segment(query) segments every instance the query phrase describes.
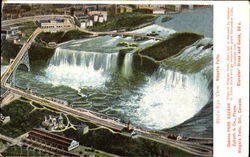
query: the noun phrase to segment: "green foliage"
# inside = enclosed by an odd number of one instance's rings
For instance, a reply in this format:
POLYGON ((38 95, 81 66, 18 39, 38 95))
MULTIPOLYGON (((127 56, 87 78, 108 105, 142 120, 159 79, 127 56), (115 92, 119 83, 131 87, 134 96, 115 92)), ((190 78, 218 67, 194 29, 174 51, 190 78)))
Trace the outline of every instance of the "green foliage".
POLYGON ((116 45, 119 46, 128 46, 130 44, 127 42, 120 42, 116 45))
POLYGON ((38 41, 43 41, 47 43, 49 42, 53 42, 60 43, 65 42, 71 40, 77 39, 81 39, 89 36, 90 34, 85 32, 74 30, 72 30, 65 33, 66 32, 59 32, 53 33, 47 32, 43 32, 38 35, 36 39, 38 41))
POLYGON ((1 56, 3 56, 4 60, 4 62, 9 63, 9 59, 11 58, 15 58, 19 51, 20 51, 21 47, 20 45, 17 45, 10 41, 4 40, 2 40, 1 45, 1 56))
POLYGON ((134 47, 125 47, 121 49, 118 51, 121 53, 126 53, 131 51, 134 50, 134 47))
POLYGON ((24 102, 20 100, 16 100, 3 107, 2 110, 3 114, 6 115, 10 116, 10 122, 9 122, 5 124, 0 124, 0 130, 1 134, 15 138, 27 132, 32 128, 34 127, 38 127, 44 119, 44 116, 49 114, 53 114, 53 113, 46 110, 42 110, 36 111, 30 113, 31 110, 32 112, 33 107, 26 102, 24 102))
POLYGON ((96 25, 92 28, 92 30, 97 31, 105 31, 120 30, 124 29, 127 30, 131 30, 144 24, 151 23, 155 20, 157 16, 153 15, 137 14, 120 14, 122 15, 117 15, 116 17, 111 19, 107 22, 102 24, 96 25))
POLYGON ((195 156, 185 152, 178 149, 165 144, 158 143, 158 142, 147 139, 142 138, 138 138, 134 139, 128 136, 125 136, 121 134, 114 134, 109 131, 106 129, 100 129, 92 131, 90 131, 86 134, 82 135, 79 135, 75 130, 71 129, 63 133, 68 137, 75 137, 77 141, 79 141, 82 145, 103 151, 121 156, 165 156, 170 155, 176 157, 184 157, 182 156, 189 157, 193 157, 195 156), (107 143, 108 140, 108 145, 107 143))
POLYGON ((204 36, 195 33, 187 32, 183 32, 179 33, 175 33, 169 36, 168 38, 153 45, 141 50, 138 50, 137 53, 150 57, 157 61, 160 61, 170 57, 177 54, 178 53, 187 46, 191 45, 193 43, 198 40, 202 38, 204 36))
POLYGON ((70 10, 70 15, 73 16, 76 9, 73 7, 71 7, 70 10))
POLYGON ((138 43, 130 43, 129 46, 132 47, 137 47, 138 45, 138 43))
POLYGON ((21 39, 22 41, 26 41, 35 30, 37 27, 35 23, 33 22, 25 22, 27 23, 23 23, 23 24, 19 26, 19 30, 23 33, 23 37, 21 39))
POLYGON ((50 58, 53 56, 54 52, 55 49, 53 48, 48 47, 46 43, 45 44, 42 42, 36 42, 32 44, 29 50, 30 63, 32 68, 32 69, 41 68, 46 68, 46 67, 48 63, 50 58))
MULTIPOLYGON (((102 151, 123 156, 164 156, 187 157, 195 156, 183 151, 165 144, 160 143, 144 138, 138 138, 134 139, 128 136, 123 135, 120 133, 115 134, 107 129, 102 128, 94 130, 89 130, 88 134, 83 134, 77 130, 71 129, 67 130, 63 132, 64 136, 77 140, 82 145, 92 148, 91 150, 102 150, 102 151)), ((0 126, 0 130, 1 134, 12 137, 16 137, 21 135, 29 130, 34 127, 39 127, 44 118, 45 115, 55 115, 56 113, 45 110, 37 110, 33 112, 29 112, 34 108, 32 106, 25 102, 17 100, 5 106, 4 106, 2 110, 5 115, 10 115, 11 119, 9 123, 0 126)), ((100 127, 88 121, 79 119, 71 116, 67 116, 72 124, 77 125, 84 123, 88 125, 90 129, 97 128, 100 127)), ((20 154, 25 156, 28 152, 35 156, 33 153, 28 150, 26 150, 30 152, 21 151, 18 149, 11 147, 4 152, 4 156, 15 156, 20 154)), ((41 105, 36 104, 37 108, 41 105)))
POLYGON ((153 10, 151 9, 145 8, 141 8, 139 9, 135 9, 134 12, 137 12, 147 14, 152 14, 153 12, 153 10))

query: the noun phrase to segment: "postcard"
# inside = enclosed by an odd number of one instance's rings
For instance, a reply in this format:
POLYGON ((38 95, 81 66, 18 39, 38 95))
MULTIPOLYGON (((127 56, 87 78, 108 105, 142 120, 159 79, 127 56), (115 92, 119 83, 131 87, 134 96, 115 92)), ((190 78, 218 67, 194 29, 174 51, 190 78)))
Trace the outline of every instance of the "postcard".
POLYGON ((28 1, 11 0, 2 2, 1 31, 1 98, 0 121, 0 156, 64 156, 111 157, 116 156, 139 157, 247 157, 249 153, 249 8, 249 2, 217 1, 63 1, 28 1))

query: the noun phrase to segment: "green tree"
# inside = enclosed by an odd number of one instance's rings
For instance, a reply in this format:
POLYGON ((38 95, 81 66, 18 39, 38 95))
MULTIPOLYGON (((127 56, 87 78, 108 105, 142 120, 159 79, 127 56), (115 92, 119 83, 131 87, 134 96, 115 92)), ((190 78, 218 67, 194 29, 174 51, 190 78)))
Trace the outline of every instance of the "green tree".
POLYGON ((70 9, 70 15, 73 16, 74 16, 75 9, 76 8, 72 7, 70 9))

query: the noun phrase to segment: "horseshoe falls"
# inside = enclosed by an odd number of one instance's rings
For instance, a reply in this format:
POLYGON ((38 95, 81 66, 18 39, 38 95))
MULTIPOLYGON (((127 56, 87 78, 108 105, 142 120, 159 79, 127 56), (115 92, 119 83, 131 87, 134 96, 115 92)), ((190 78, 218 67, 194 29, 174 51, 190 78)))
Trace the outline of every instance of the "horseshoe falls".
POLYGON ((129 104, 134 105, 135 103, 137 107, 136 112, 135 120, 141 125, 148 128, 155 129, 159 129, 170 128, 177 125, 194 116, 200 109, 206 105, 210 98, 211 94, 208 88, 209 82, 204 77, 202 73, 192 74, 183 74, 175 71, 163 69, 161 66, 149 79, 148 83, 140 90, 142 94, 140 98, 134 100, 129 104))

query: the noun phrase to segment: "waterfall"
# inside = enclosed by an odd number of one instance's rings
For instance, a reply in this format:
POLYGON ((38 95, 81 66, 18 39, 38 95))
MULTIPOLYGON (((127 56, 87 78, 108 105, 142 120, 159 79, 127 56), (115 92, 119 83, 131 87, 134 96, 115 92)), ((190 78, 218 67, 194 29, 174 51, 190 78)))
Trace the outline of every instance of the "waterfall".
POLYGON ((168 63, 169 67, 164 66, 160 66, 156 72, 152 76, 148 78, 148 82, 145 86, 141 88, 141 94, 140 98, 132 99, 129 104, 137 104, 136 114, 137 116, 133 119, 141 125, 148 128, 157 129, 171 128, 193 117, 197 113, 210 101, 212 94, 210 85, 212 78, 212 58, 213 56, 212 39, 208 38, 203 38, 185 49, 181 54, 172 57, 168 59, 168 63), (170 70, 172 69, 178 69, 176 70, 170 70))
MULTIPOLYGON (((127 53, 121 57, 117 51, 112 48, 107 52, 104 47, 95 46, 99 48, 92 49, 94 42, 90 44, 85 43, 76 49, 71 44, 58 47, 50 61, 44 75, 38 78, 42 82, 53 84, 55 86, 64 86, 73 88, 79 90, 83 87, 90 87, 91 89, 97 89, 98 92, 114 95, 111 91, 110 82, 115 86, 115 90, 120 91, 114 99, 110 99, 108 105, 103 107, 109 114, 109 111, 117 111, 117 115, 123 115, 129 119, 135 125, 155 130, 169 128, 176 126, 191 118, 201 110, 211 100, 211 90, 209 86, 212 78, 212 67, 210 63, 212 62, 212 40, 208 38, 204 38, 189 46, 180 54, 173 56, 168 59, 169 65, 160 65, 156 71, 150 76, 143 77, 143 84, 133 87, 124 88, 129 82, 118 79, 114 73, 119 71, 123 76, 128 77, 132 76, 137 76, 132 74, 141 71, 133 67, 133 53, 127 53), (107 53, 109 52, 116 52, 118 53, 107 53)), ((106 41, 106 45, 111 42, 119 42, 120 36, 106 41)), ((149 40, 144 44, 147 45, 154 41, 149 40)), ((139 45, 143 45, 142 41, 139 45)), ((97 106, 96 110, 100 110, 97 106)), ((126 79, 130 81, 134 80, 126 79)))
POLYGON ((132 67, 133 57, 133 53, 127 53, 125 56, 125 58, 123 63, 122 72, 123 76, 127 77, 131 76, 133 71, 132 67))
POLYGON ((132 105, 136 104, 136 117, 132 120, 137 122, 138 124, 147 128, 156 129, 160 129, 169 128, 177 125, 194 116, 198 112, 207 104, 211 97, 210 91, 208 87, 209 83, 202 73, 190 74, 183 74, 179 72, 164 69, 162 66, 149 79, 148 83, 140 90, 142 94, 138 100, 138 98, 130 100, 130 104, 132 105))
POLYGON ((55 53, 51 59, 48 67, 45 71, 46 75, 45 81, 54 85, 62 85, 69 86, 73 88, 78 89, 82 86, 93 87, 98 87, 96 88, 102 87, 109 78, 110 73, 112 73, 116 68, 117 57, 118 53, 104 53, 90 52, 65 49, 58 47, 55 52, 55 53))

